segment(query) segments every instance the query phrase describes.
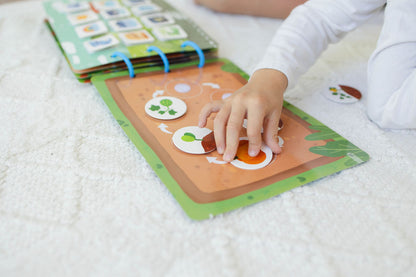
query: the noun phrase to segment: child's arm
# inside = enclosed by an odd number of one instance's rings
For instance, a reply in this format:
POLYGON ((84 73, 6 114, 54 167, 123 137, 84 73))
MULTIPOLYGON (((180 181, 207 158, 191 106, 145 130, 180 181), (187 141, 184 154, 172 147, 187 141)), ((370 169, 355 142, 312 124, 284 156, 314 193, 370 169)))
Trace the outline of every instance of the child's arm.
POLYGON ((218 12, 259 16, 278 18, 285 18, 289 15, 293 8, 303 3, 307 0, 194 0, 194 2, 198 4, 203 5, 213 10, 218 12))
POLYGON ((382 128, 416 128, 416 1, 412 0, 396 0, 388 2, 386 7, 384 23, 376 49, 369 62, 368 73, 368 99, 367 101, 369 117, 382 128))
POLYGON ((325 0, 310 0, 303 5, 297 6, 281 26, 272 40, 264 57, 247 85, 237 91, 233 97, 222 105, 214 104, 209 104, 201 111, 200 126, 204 125, 208 116, 212 112, 218 112, 219 119, 214 121, 214 132, 218 147, 219 153, 224 153, 224 160, 229 161, 234 157, 238 141, 237 132, 241 127, 244 117, 247 117, 250 135, 249 142, 249 154, 254 155, 259 152, 259 143, 261 126, 270 126, 265 129, 264 139, 266 144, 276 153, 281 151, 276 145, 277 123, 282 107, 283 93, 287 86, 293 86, 297 78, 308 69, 325 49, 329 43, 335 42, 341 39, 345 33, 352 30, 369 18, 373 13, 383 7, 385 0, 345 0, 341 1, 325 0), (262 103, 264 108, 256 113, 248 112, 253 110, 252 103, 262 103), (249 97, 248 100, 244 101, 244 97, 249 97), (270 121, 276 126, 272 127, 270 121))
POLYGON ((330 0, 309 0, 305 4, 301 5, 294 9, 292 13, 282 24, 273 38, 263 58, 255 69, 266 68, 272 68, 282 71, 288 78, 288 86, 292 87, 300 76, 308 70, 330 43, 335 43, 342 39, 346 34, 359 26, 371 17, 384 6, 386 0, 342 0, 338 1, 330 0))

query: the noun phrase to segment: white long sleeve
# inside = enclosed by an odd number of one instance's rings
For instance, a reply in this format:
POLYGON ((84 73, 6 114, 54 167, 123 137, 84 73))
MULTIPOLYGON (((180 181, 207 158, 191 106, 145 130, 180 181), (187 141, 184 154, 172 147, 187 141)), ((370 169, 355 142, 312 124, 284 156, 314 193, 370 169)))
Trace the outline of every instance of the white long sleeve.
POLYGON ((309 1, 295 9, 279 29, 273 39, 262 61, 257 65, 256 70, 262 68, 270 68, 279 70, 287 76, 290 87, 294 85, 298 77, 305 72, 311 66, 330 43, 337 42, 348 32, 354 29, 364 22, 386 4, 384 23, 376 49, 370 59, 368 69, 368 115, 376 124, 383 128, 416 128, 416 0, 313 0, 309 1))
POLYGON ((371 119, 381 127, 386 128, 416 128, 416 0, 393 0, 388 2, 386 6, 384 24, 377 45, 376 49, 370 59, 368 69, 368 114, 371 119))
POLYGON ((293 10, 289 17, 285 20, 276 33, 269 46, 261 62, 257 65, 256 69, 265 68, 270 68, 279 70, 287 76, 290 87, 294 85, 299 76, 307 71, 307 70, 327 47, 329 43, 333 43, 338 41, 348 32, 354 29, 367 20, 386 3, 386 0, 309 0, 303 5, 299 6, 293 10))

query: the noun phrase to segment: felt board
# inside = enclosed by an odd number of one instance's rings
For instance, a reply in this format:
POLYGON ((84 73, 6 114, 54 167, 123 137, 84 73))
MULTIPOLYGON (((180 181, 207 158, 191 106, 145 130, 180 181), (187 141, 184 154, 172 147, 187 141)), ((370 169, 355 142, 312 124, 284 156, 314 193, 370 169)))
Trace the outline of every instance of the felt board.
MULTIPOLYGON (((180 150, 172 140, 175 132, 183 128, 197 125, 200 110, 208 101, 224 99, 247 82, 249 76, 227 59, 214 59, 208 61, 201 69, 193 62, 172 66, 170 72, 166 73, 159 67, 135 70, 135 78, 130 78, 127 72, 112 73, 93 77, 92 81, 120 125, 182 207, 189 217, 199 220, 258 202, 277 195, 286 191, 367 161, 369 155, 320 122, 288 102, 284 102, 281 118, 283 126, 278 135, 282 141, 282 153, 273 157, 267 166, 254 170, 242 169, 230 163, 225 163, 215 149, 205 154, 194 155, 180 150), (172 97, 180 99, 187 104, 187 111, 178 118, 170 120, 157 119, 149 115, 145 105, 156 97, 172 97)), ((211 116, 206 127, 213 131, 213 116, 211 116)), ((168 112, 169 105, 159 107, 155 105, 155 110, 164 108, 168 112)), ((242 128, 240 137, 246 137, 246 129, 242 128)))

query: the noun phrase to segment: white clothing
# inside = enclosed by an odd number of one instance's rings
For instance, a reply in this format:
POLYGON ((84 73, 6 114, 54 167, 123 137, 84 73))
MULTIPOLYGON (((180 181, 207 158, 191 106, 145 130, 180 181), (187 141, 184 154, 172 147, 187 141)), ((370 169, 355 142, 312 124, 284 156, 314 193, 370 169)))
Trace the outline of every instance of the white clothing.
POLYGON ((271 68, 282 72, 288 77, 289 87, 293 86, 299 76, 304 73, 316 60, 329 44, 339 41, 346 33, 358 27, 386 5, 384 23, 377 45, 376 49, 370 59, 368 69, 368 115, 375 123, 384 128, 416 128, 416 0, 318 0, 310 0, 304 4, 295 8, 276 33, 261 62, 257 65, 256 69, 271 68))

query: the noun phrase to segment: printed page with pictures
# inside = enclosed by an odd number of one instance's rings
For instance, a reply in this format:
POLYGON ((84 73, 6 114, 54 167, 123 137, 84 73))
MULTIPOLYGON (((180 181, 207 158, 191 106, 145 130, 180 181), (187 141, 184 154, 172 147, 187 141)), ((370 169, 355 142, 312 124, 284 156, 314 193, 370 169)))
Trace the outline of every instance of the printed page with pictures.
POLYGON ((142 66, 151 66, 160 59, 156 53, 148 53, 147 48, 151 45, 158 47, 171 59, 176 59, 180 62, 188 56, 195 54, 193 50, 181 48, 181 44, 187 40, 195 41, 205 53, 216 52, 217 44, 204 31, 186 16, 162 0, 140 0, 74 1, 58 0, 60 1, 44 1, 44 8, 47 14, 47 21, 56 40, 67 60, 73 72, 81 79, 80 75, 112 69, 123 65, 121 57, 112 57, 113 52, 120 52, 126 55, 134 65, 142 66))

